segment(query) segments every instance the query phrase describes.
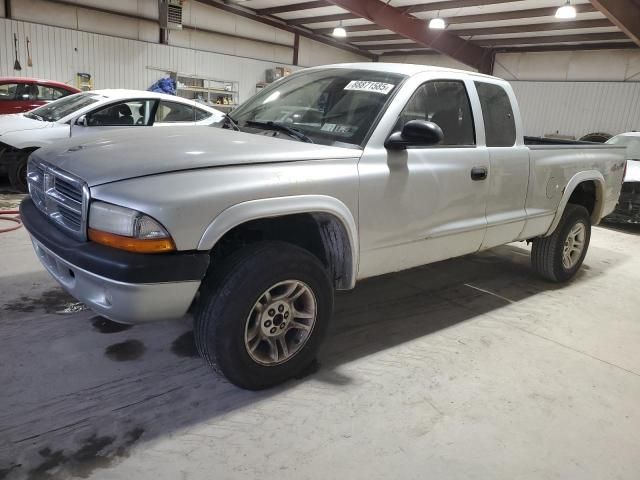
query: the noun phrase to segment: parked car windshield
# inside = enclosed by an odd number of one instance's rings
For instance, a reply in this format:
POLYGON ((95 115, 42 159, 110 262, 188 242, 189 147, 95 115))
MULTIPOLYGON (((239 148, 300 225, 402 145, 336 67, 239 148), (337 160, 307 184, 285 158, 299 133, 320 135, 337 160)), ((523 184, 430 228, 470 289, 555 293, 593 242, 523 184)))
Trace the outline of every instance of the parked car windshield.
POLYGON ((243 131, 277 136, 328 145, 362 146, 369 132, 374 128, 379 116, 399 85, 406 76, 397 74, 357 69, 335 68, 300 73, 292 75, 276 82, 243 104, 229 116, 243 131))
POLYGON ((640 136, 619 135, 610 139, 605 143, 609 144, 623 146, 627 146, 627 158, 630 159, 640 161, 640 136))
POLYGON ((79 93, 57 100, 35 109, 25 114, 26 117, 42 121, 53 122, 57 121, 89 105, 99 101, 100 95, 89 93, 79 93))

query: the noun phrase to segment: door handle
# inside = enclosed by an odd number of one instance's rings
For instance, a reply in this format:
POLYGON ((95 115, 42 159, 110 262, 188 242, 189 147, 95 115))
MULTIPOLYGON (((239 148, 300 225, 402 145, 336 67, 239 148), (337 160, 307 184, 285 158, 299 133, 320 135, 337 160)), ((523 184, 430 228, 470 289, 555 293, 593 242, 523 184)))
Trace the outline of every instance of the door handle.
POLYGON ((485 180, 487 178, 488 174, 488 169, 485 167, 473 167, 471 171, 471 179, 475 181, 485 180))

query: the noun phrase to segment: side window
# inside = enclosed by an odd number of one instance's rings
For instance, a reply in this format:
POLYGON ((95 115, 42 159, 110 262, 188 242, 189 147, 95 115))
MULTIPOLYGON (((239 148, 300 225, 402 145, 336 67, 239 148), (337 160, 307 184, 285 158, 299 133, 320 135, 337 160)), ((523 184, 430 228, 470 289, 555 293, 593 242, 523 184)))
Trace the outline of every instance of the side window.
POLYGON ((152 100, 130 100, 109 105, 86 115, 88 126, 148 126, 150 122, 150 118, 154 101, 152 100))
POLYGON ((195 111, 193 107, 178 102, 160 101, 158 108, 156 112, 155 121, 157 123, 193 122, 195 121, 195 111))
POLYGON ((466 146, 475 145, 475 132, 471 107, 464 82, 441 80, 426 83, 418 88, 403 110, 395 127, 394 132, 402 129, 405 123, 411 120, 424 120, 436 123, 442 130, 444 134, 444 142, 440 145, 451 146, 466 146))
POLYGON ((57 99, 65 97, 70 95, 74 93, 73 92, 65 89, 56 87, 52 87, 53 89, 56 93, 54 95, 56 96, 53 98, 57 99))
POLYGON ((510 100, 505 90, 498 85, 480 82, 475 82, 480 101, 483 114, 486 139, 486 143, 488 147, 506 147, 513 146, 516 141, 516 127, 510 100))
POLYGON ((35 100, 37 93, 37 86, 30 84, 18 84, 16 88, 16 94, 15 99, 24 101, 35 100))
POLYGON ((212 115, 210 112, 197 108, 195 108, 195 122, 204 120, 208 118, 212 115))
POLYGON ((64 90, 49 86, 37 84, 37 100, 49 101, 56 100, 63 97, 68 93, 64 90))
POLYGON ((12 83, 6 84, 0 84, 0 101, 7 100, 15 100, 18 84, 12 83))

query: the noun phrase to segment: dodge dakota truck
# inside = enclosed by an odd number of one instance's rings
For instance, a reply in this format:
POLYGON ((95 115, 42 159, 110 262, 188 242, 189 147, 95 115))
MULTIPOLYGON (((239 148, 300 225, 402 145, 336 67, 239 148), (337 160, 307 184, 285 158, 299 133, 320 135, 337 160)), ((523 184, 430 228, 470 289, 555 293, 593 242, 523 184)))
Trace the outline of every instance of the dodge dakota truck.
POLYGON ((509 83, 498 78, 456 70, 401 64, 366 63, 333 65, 303 70, 271 85, 238 107, 216 127, 132 130, 67 140, 33 152, 27 165, 30 196, 21 203, 22 218, 41 263, 66 290, 100 315, 124 324, 193 316, 195 341, 202 358, 234 384, 247 389, 264 389, 297 375, 313 361, 332 316, 334 291, 352 289, 359 280, 479 251, 515 241, 531 241, 533 270, 551 282, 566 282, 576 274, 587 253, 592 226, 616 207, 626 164, 624 147, 524 137, 516 99, 509 83))

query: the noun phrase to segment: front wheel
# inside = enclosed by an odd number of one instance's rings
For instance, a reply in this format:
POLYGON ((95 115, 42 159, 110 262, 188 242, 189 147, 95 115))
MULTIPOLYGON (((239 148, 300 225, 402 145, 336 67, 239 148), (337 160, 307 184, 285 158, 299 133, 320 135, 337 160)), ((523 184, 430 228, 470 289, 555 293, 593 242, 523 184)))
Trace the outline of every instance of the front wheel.
POLYGON ((12 187, 21 192, 28 192, 27 177, 27 162, 30 153, 24 153, 15 157, 15 162, 9 166, 8 173, 9 181, 12 187))
POLYGON ((267 388, 283 382, 299 374, 314 360, 331 318, 333 309, 333 288, 324 266, 314 255, 294 245, 282 242, 266 242, 249 246, 237 252, 221 265, 214 265, 203 283, 195 315, 195 342, 200 353, 211 366, 237 386, 253 390, 267 388))
POLYGON ((586 208, 580 205, 567 204, 561 220, 551 236, 534 239, 532 243, 531 259, 533 269, 545 279, 555 282, 564 282, 573 278, 580 268, 586 255, 590 241, 591 227, 590 215, 586 208))

